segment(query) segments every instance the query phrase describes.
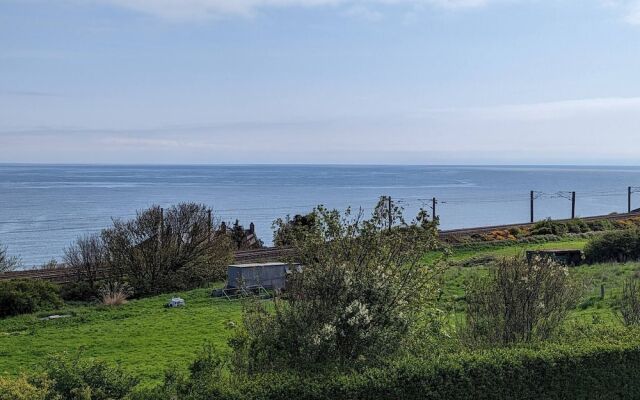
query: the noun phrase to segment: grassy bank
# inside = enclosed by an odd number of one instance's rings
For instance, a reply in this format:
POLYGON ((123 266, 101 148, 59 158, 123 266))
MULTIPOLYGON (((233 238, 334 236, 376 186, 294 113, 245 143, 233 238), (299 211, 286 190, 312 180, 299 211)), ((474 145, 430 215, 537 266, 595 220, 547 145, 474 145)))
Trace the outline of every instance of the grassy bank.
MULTIPOLYGON (((239 321, 242 304, 209 297, 210 289, 199 289, 177 294, 186 300, 188 307, 181 309, 167 309, 162 306, 173 296, 165 295, 132 301, 120 308, 109 308, 102 306, 80 305, 55 311, 56 314, 70 314, 69 318, 45 321, 39 318, 54 313, 43 313, 0 320, 0 375, 4 373, 14 375, 41 362, 46 355, 83 349, 85 355, 119 363, 127 370, 139 376, 147 383, 159 380, 168 366, 173 365, 185 368, 202 345, 207 342, 220 349, 226 349, 226 341, 231 333, 228 327, 229 321, 239 321)), ((624 278, 640 270, 639 263, 622 264, 608 264, 576 267, 570 270, 585 284, 586 290, 578 306, 571 314, 570 320, 597 321, 609 325, 621 325, 615 313, 624 278), (600 285, 605 285, 605 298, 600 298, 600 285)), ((458 314, 464 307, 464 288, 473 275, 486 273, 486 267, 481 265, 472 267, 462 266, 467 260, 514 255, 528 249, 583 248, 587 240, 569 240, 549 243, 527 245, 464 247, 454 248, 450 258, 456 265, 445 272, 443 293, 440 300, 443 308, 458 314)), ((433 259, 437 255, 429 254, 425 259, 433 259)))

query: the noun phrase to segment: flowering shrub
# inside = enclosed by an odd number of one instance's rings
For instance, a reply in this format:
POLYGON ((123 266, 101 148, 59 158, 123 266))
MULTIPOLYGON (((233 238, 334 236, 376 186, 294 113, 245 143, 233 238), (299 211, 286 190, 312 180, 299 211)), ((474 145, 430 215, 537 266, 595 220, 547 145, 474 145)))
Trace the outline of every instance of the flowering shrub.
POLYGON ((462 333, 473 342, 486 342, 494 344, 507 344, 548 338, 562 323, 570 308, 574 306, 579 296, 579 287, 571 278, 567 267, 557 263, 549 257, 535 258, 530 262, 523 256, 500 259, 488 277, 477 279, 471 283, 467 290, 466 326, 462 333))
POLYGON ((26 376, 22 376, 15 378, 0 376, 0 400, 43 400, 51 398, 50 395, 50 382, 45 379, 39 379, 38 382, 33 382, 34 379, 26 376))
POLYGON ((394 352, 401 344, 414 320, 413 316, 428 307, 437 291, 437 267, 423 265, 421 260, 424 253, 439 246, 436 225, 428 223, 423 219, 405 223, 398 207, 391 207, 392 216, 388 214, 388 204, 381 204, 370 219, 363 219, 362 213, 352 214, 349 209, 344 213, 319 207, 314 210, 316 227, 311 235, 297 235, 290 238, 296 251, 296 260, 305 266, 302 272, 294 272, 289 280, 285 299, 276 299, 274 312, 268 312, 260 303, 252 303, 245 313, 244 330, 236 335, 231 344, 241 356, 235 358, 246 361, 249 370, 262 370, 281 366, 298 367, 330 362, 370 362, 394 352))

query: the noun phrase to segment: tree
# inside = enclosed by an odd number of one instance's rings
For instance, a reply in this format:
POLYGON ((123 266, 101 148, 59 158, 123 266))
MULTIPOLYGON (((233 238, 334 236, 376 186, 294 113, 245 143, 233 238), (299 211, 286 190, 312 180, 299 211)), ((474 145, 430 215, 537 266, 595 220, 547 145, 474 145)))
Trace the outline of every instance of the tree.
POLYGON ((11 271, 16 269, 22 265, 21 261, 19 257, 13 256, 9 256, 8 253, 7 247, 0 244, 0 273, 11 271))
POLYGON ((222 279, 227 266, 233 259, 233 248, 227 235, 215 234, 217 230, 209 218, 209 209, 201 204, 183 203, 164 210, 158 206, 139 212, 134 219, 127 221, 114 220, 112 228, 103 231, 102 238, 105 244, 110 267, 117 279, 128 281, 138 296, 197 287, 212 281, 222 279))
POLYGON ((362 211, 353 214, 348 208, 344 213, 319 206, 312 211, 315 228, 305 234, 292 235, 290 239, 296 255, 290 262, 300 262, 304 267, 300 270, 293 267, 285 298, 276 299, 274 312, 269 312, 259 303, 251 303, 245 312, 244 327, 232 342, 237 359, 246 361, 249 370, 269 369, 279 366, 298 367, 327 362, 373 361, 398 349, 419 312, 429 307, 437 292, 439 268, 422 264, 424 252, 439 248, 437 225, 423 225, 415 221, 408 224, 403 221, 401 210, 397 209, 390 220, 395 226, 390 230, 388 216, 376 211, 369 219, 364 219, 362 211))
POLYGON ((95 283, 102 277, 104 271, 108 266, 109 259, 107 250, 101 235, 97 234, 92 234, 79 237, 74 244, 65 249, 64 259, 66 266, 77 270, 78 280, 87 282, 91 290, 96 289, 95 283))
POLYGON ((288 214, 284 219, 280 218, 273 222, 274 235, 273 240, 275 246, 280 247, 287 247, 292 245, 296 239, 297 236, 306 236, 314 233, 319 234, 318 227, 316 221, 316 213, 313 212, 305 215, 295 215, 292 219, 288 214))

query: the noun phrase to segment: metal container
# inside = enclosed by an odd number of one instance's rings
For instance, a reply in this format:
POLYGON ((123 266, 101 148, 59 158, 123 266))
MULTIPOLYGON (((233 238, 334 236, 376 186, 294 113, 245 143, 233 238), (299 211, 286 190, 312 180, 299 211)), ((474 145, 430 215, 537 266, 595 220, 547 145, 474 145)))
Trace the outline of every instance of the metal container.
POLYGON ((291 265, 283 263, 274 262, 270 263, 263 263, 245 264, 229 265, 227 275, 227 288, 231 288, 252 287, 261 286, 269 290, 281 290, 285 288, 287 276, 290 270, 291 265))

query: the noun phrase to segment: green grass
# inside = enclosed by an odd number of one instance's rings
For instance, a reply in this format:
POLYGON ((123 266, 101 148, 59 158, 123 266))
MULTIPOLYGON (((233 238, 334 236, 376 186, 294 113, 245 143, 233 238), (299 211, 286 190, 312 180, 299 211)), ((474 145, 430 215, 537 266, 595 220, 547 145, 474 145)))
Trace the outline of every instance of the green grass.
POLYGON ((585 239, 572 240, 567 240, 552 242, 537 244, 526 244, 522 243, 503 246, 479 246, 474 249, 474 246, 462 247, 458 249, 453 249, 451 260, 456 261, 462 261, 474 257, 491 256, 500 257, 516 255, 527 250, 542 250, 555 249, 559 250, 568 249, 578 249, 582 250, 589 241, 585 239))
POLYGON ((221 349, 226 349, 226 340, 231 333, 227 326, 229 321, 239 321, 242 307, 239 302, 210 298, 210 289, 200 289, 177 294, 185 299, 187 306, 183 308, 169 309, 162 306, 173 296, 167 295, 132 301, 120 307, 82 306, 55 311, 60 314, 72 314, 70 318, 42 321, 38 318, 52 313, 46 313, 10 318, 0 321, 0 373, 16 374, 21 370, 29 370, 42 361, 47 354, 83 349, 85 355, 119 363, 126 369, 148 381, 160 379, 167 368, 173 364, 184 368, 206 341, 221 349))
MULTIPOLYGON (((91 305, 81 305, 54 311, 58 314, 72 314, 70 318, 41 322, 40 317, 52 314, 46 313, 9 318, 0 321, 0 374, 17 374, 22 370, 32 369, 48 355, 68 351, 73 352, 83 349, 85 355, 119 363, 127 370, 139 376, 147 383, 158 381, 169 366, 186 367, 203 344, 208 342, 218 349, 228 350, 226 343, 232 331, 228 328, 229 321, 240 321, 241 303, 209 297, 210 289, 199 289, 177 294, 186 300, 187 306, 181 309, 169 309, 162 307, 172 296, 171 294, 133 301, 123 306, 114 308, 91 305)), ((624 278, 640 270, 640 263, 585 266, 572 268, 570 272, 584 282, 587 289, 578 306, 571 314, 571 319, 604 321, 609 324, 620 324, 615 314, 624 278), (600 299, 600 287, 605 284, 605 299, 600 299)), ((485 257, 513 256, 527 249, 558 249, 583 248, 587 240, 569 240, 542 244, 494 245, 454 248, 449 260, 459 265, 467 260, 485 257)), ((487 266, 472 267, 452 266, 445 272, 441 300, 442 306, 458 313, 464 309, 464 287, 475 274, 487 274, 487 266)), ((438 258, 438 254, 427 254, 424 260, 431 261, 438 258)))
MULTIPOLYGON (((577 308, 570 313, 569 320, 576 320, 587 321, 596 320, 612 324, 620 324, 617 311, 624 279, 633 274, 640 274, 640 263, 633 263, 619 264, 611 263, 609 264, 585 265, 571 268, 570 272, 584 285, 584 291, 577 308), (601 286, 604 286, 605 296, 601 299, 601 286)), ((476 247, 471 246, 452 249, 453 253, 447 259, 455 265, 450 267, 444 272, 442 294, 440 299, 442 307, 448 308, 457 313, 464 309, 464 300, 465 288, 469 281, 476 276, 488 273, 488 268, 482 265, 475 267, 464 267, 460 265, 467 261, 476 259, 481 260, 486 257, 505 257, 517 255, 527 250, 558 249, 584 249, 588 241, 584 239, 544 243, 540 244, 520 244, 507 246, 501 245, 494 246, 488 245, 476 247)), ((432 260, 436 258, 432 253, 425 258, 432 260)))

